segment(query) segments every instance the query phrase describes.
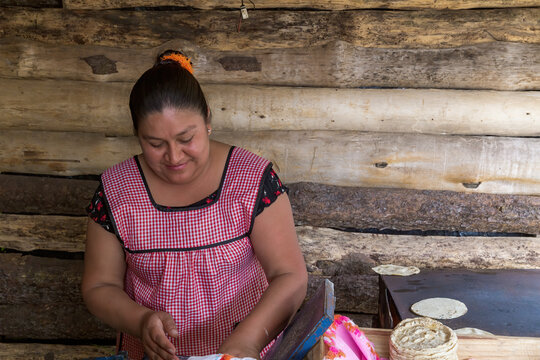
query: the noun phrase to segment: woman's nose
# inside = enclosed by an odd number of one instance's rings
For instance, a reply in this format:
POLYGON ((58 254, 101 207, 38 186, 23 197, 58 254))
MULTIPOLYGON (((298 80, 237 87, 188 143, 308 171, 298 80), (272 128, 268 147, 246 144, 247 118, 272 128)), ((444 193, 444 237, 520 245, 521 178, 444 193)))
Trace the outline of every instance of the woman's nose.
POLYGON ((171 143, 173 144, 169 144, 167 152, 168 162, 172 164, 178 164, 180 161, 182 157, 182 153, 183 153, 181 145, 180 145, 176 143, 171 143))

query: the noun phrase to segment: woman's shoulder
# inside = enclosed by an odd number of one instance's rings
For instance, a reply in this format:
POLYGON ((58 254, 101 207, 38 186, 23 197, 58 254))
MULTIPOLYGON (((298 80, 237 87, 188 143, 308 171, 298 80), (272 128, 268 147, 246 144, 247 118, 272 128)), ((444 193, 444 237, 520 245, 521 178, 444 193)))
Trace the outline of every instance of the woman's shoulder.
POLYGON ((267 167, 272 164, 270 161, 262 156, 255 153, 251 151, 241 147, 233 147, 232 151, 234 156, 237 161, 242 162, 249 165, 259 165, 263 167, 267 167))
POLYGON ((136 167, 138 162, 137 157, 138 156, 134 156, 117 163, 112 165, 106 169, 103 173, 112 173, 136 167))

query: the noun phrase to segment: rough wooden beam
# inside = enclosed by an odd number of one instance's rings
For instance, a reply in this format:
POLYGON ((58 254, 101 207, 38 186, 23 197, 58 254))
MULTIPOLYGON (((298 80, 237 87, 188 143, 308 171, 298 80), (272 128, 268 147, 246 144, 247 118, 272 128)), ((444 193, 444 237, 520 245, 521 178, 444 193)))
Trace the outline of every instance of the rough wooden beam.
POLYGON ((80 280, 82 272, 82 260, 61 259, 31 256, 24 256, 20 254, 7 253, 0 255, 0 272, 2 276, 0 280, 0 337, 7 340, 28 339, 70 339, 74 340, 89 339, 101 339, 114 337, 115 332, 90 314, 83 303, 80 291, 80 280))
POLYGON ((87 217, 50 216, 38 215, 14 215, 0 214, 0 248, 12 249, 26 252, 40 250, 67 252, 83 252, 85 242, 87 217))
POLYGON ((48 360, 82 360, 115 355, 116 350, 114 345, 76 345, 54 344, 32 343, 10 343, 0 342, 0 358, 4 359, 17 360, 41 359, 48 360))
MULTIPOLYGON (((284 181, 288 183, 311 182, 331 185, 390 188, 407 188, 429 190, 446 190, 468 192, 540 195, 540 174, 536 169, 540 168, 540 139, 530 138, 419 135, 415 134, 369 133, 349 131, 246 131, 215 132, 212 136, 216 140, 246 148, 270 160, 284 181)), ((137 139, 133 137, 107 137, 103 135, 86 133, 39 132, 10 130, 0 133, 0 148, 5 150, 0 155, 0 172, 67 175, 99 174, 108 167, 140 152, 137 139)))
POLYGON ((89 203, 95 191, 99 184, 97 180, 88 180, 34 176, 0 175, 0 212, 5 213, 13 213, 67 215, 85 215, 85 208, 89 203))
MULTIPOLYGON (((35 304, 24 302, 11 305, 0 304, 0 335, 4 341, 22 341, 45 340, 49 341, 62 340, 105 340, 114 339, 116 335, 115 331, 99 321, 88 312, 84 304, 64 301, 45 304, 35 304)), ((10 288, 9 291, 18 292, 21 288, 10 288)))
POLYGON ((243 21, 241 31, 237 29, 239 13, 231 11, 129 11, 109 10, 97 11, 54 9, 5 8, 0 15, 2 26, 2 37, 14 36, 59 44, 87 44, 129 48, 159 46, 166 40, 181 39, 193 41, 196 45, 220 50, 261 49, 288 47, 301 47, 319 45, 340 40, 349 42, 356 46, 390 48, 446 48, 500 41, 532 43, 538 43, 538 20, 540 16, 540 8, 488 9, 482 10, 442 11, 329 11, 293 12, 286 10, 252 10, 248 21, 243 21))
MULTIPOLYGON (((371 267, 384 263, 391 263, 429 268, 506 269, 517 269, 540 268, 540 237, 496 236, 464 236, 460 237, 444 236, 390 235, 383 234, 357 233, 307 226, 297 226, 296 230, 310 273, 323 276, 340 276, 373 275, 371 267)), ((84 251, 86 217, 73 217, 0 214, 0 247, 21 251, 41 250, 79 252, 84 251)), ((42 270, 37 269, 39 262, 30 258, 27 263, 26 267, 35 267, 37 273, 42 270)), ((71 298, 78 298, 78 289, 73 290, 71 298)), ((62 269, 59 264, 55 269, 62 269)))
POLYGON ((0 0, 0 7, 9 6, 31 7, 36 8, 62 8, 62 0, 0 0))
MULTIPOLYGON (((288 8, 293 9, 303 8, 325 10, 381 9, 401 9, 405 10, 416 9, 437 9, 441 10, 448 9, 495 8, 504 7, 529 7, 538 6, 538 2, 534 0, 450 0, 443 1, 431 0, 347 0, 331 1, 309 0, 297 1, 257 0, 256 9, 288 8)), ((64 0, 64 7, 70 9, 108 9, 138 7, 152 7, 167 6, 188 7, 198 9, 237 9, 240 7, 235 3, 230 3, 217 0, 206 1, 186 0, 102 0, 98 1, 92 0, 64 0)))
POLYGON ((540 269, 540 237, 458 237, 395 235, 356 233, 345 232, 326 228, 297 227, 297 232, 308 269, 314 275, 332 276, 346 274, 373 274, 371 267, 381 264, 392 264, 425 268, 505 269, 540 269))
MULTIPOLYGON (((380 132, 516 136, 540 136, 540 91, 490 91, 387 89, 344 89, 223 85, 209 84, 202 86, 212 111, 212 125, 214 130, 236 131, 240 130, 339 130, 380 132)), ((127 103, 132 83, 108 83, 55 80, 2 79, 3 85, 0 89, 3 110, 0 114, 0 129, 96 132, 119 136, 133 135, 132 122, 127 103), (88 121, 88 113, 99 121, 88 121)))
POLYGON ((290 197, 295 219, 298 224, 326 227, 370 229, 419 230, 423 231, 436 230, 468 232, 488 232, 540 234, 540 196, 503 195, 493 194, 469 194, 457 192, 378 188, 342 187, 308 183, 290 184, 290 197))
POLYGON ((191 41, 185 40, 163 41, 157 48, 145 49, 123 49, 116 47, 85 45, 48 44, 16 38, 0 38, 0 50, 8 60, 0 63, 0 76, 67 79, 98 81, 121 81, 133 83, 154 61, 157 54, 166 49, 180 49, 193 59, 195 66, 195 74, 201 82, 237 84, 325 87, 378 87, 518 90, 540 90, 540 65, 537 60, 540 55, 540 44, 525 44, 506 42, 489 42, 466 46, 441 49, 381 48, 362 47, 340 40, 329 40, 323 45, 309 45, 293 48, 257 49, 249 46, 234 52, 197 46, 191 41))
MULTIPOLYGON (((419 230, 425 231, 436 230, 444 231, 517 233, 540 234, 540 196, 532 196, 491 194, 468 194, 457 192, 378 188, 342 187, 311 183, 293 183, 289 185, 289 196, 293 209, 295 219, 298 224, 322 227, 370 229, 419 230)), ((84 210, 98 185, 98 180, 87 180, 16 175, 0 175, 0 212, 16 214, 67 215, 86 215, 84 210)), ((32 217, 35 222, 33 228, 40 229, 42 223, 52 223, 45 217, 42 222, 39 217, 32 217)), ((18 222, 14 217, 13 220, 6 219, 5 225, 18 222)))

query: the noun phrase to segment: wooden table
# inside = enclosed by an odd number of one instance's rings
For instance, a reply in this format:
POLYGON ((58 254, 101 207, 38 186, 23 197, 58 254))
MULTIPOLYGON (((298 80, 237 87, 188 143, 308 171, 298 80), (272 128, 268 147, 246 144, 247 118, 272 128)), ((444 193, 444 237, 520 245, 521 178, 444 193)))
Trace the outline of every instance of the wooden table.
MULTIPOLYGON (((472 359, 477 360, 540 360, 540 338, 514 337, 497 336, 491 337, 465 336, 458 336, 458 356, 460 360, 472 359)), ((388 329, 361 328, 367 337, 373 344, 378 355, 383 358, 389 359, 389 337, 392 331, 388 329)), ((321 340, 317 343, 304 360, 322 360, 327 350, 321 340)))
POLYGON ((422 271, 418 274, 404 277, 400 276, 381 276, 379 304, 379 311, 380 327, 392 329, 403 319, 418 316, 410 311, 410 306, 420 300, 433 297, 447 297, 462 301, 468 307, 468 312, 459 318, 439 321, 453 329, 468 327, 478 328, 496 335, 511 336, 540 337, 540 270, 496 270, 474 271, 450 269, 452 270, 442 270, 422 271))
MULTIPOLYGON (((458 336, 458 356, 460 360, 472 358, 476 360, 540 360, 540 338, 516 337, 499 336, 489 337, 467 336, 458 336)), ((374 345, 377 352, 380 357, 389 358, 389 337, 392 330, 386 329, 360 328, 374 345)))

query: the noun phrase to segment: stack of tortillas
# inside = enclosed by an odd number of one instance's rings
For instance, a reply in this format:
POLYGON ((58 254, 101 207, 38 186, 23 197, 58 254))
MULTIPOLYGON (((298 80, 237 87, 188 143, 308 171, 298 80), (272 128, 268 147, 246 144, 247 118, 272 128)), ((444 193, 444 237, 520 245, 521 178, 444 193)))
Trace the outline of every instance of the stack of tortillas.
POLYGON ((405 319, 399 323, 393 331, 390 337, 390 360, 458 360, 457 351, 457 345, 458 341, 457 336, 453 330, 436 320, 424 316, 419 318, 405 319))

